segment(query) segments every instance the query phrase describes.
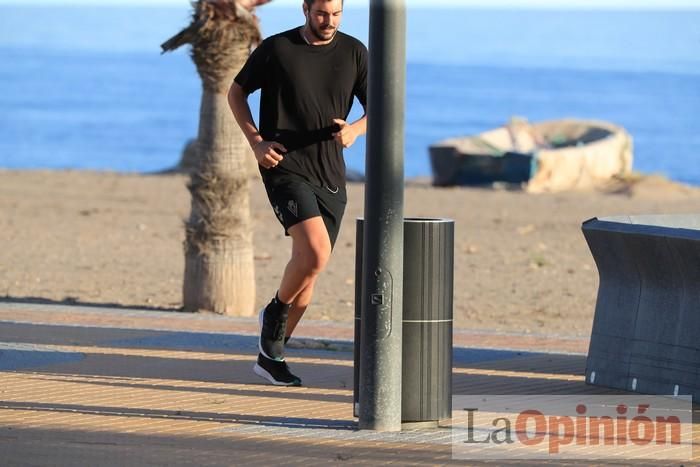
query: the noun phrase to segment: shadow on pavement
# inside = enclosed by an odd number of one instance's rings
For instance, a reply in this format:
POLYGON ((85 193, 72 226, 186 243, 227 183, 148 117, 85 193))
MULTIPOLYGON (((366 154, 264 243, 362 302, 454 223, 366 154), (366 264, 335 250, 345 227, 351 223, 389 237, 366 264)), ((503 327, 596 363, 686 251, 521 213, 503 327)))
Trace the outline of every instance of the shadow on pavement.
POLYGON ((128 305, 113 303, 103 303, 83 301, 75 297, 68 296, 61 300, 51 299, 40 297, 18 297, 4 296, 0 298, 0 304, 23 304, 73 306, 101 309, 111 309, 151 311, 160 311, 183 312, 181 307, 172 307, 154 306, 139 304, 128 305))
POLYGON ((112 416, 155 419, 202 421, 243 425, 255 425, 291 428, 307 428, 341 430, 356 430, 356 424, 350 421, 313 418, 282 417, 211 412, 177 411, 137 408, 80 405, 76 404, 43 403, 33 402, 16 402, 1 402, 0 407, 4 409, 46 412, 112 416))

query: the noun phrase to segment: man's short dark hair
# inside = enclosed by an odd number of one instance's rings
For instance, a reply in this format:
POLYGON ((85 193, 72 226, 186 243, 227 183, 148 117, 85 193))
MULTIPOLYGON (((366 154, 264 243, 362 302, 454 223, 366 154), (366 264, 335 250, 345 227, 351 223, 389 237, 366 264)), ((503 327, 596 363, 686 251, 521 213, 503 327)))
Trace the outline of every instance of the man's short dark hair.
MULTIPOLYGON (((308 8, 311 8, 313 4, 317 1, 331 1, 329 0, 304 0, 308 8)), ((344 4, 344 0, 342 0, 340 5, 344 4)))

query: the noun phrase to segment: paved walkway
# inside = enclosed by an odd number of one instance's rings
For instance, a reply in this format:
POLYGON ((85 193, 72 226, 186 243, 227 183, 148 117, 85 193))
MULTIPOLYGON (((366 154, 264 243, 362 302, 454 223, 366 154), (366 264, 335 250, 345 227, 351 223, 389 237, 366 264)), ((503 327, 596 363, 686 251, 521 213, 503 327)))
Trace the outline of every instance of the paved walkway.
MULTIPOLYGON (((304 388, 282 388, 266 385, 250 371, 256 354, 256 319, 112 308, 0 303, 0 466, 64 465, 68 466, 219 465, 291 465, 322 464, 359 465, 391 463, 402 465, 455 464, 475 465, 480 462, 452 459, 452 432, 447 425, 436 429, 382 433, 357 430, 352 411, 352 325, 304 321, 288 358, 293 369, 304 380, 304 388)), ((579 339, 457 331, 455 335, 453 394, 533 394, 620 394, 616 391, 586 385, 583 380, 587 342, 579 339)), ((561 465, 559 460, 531 461, 531 465, 561 465)), ((633 446, 626 450, 630 458, 644 454, 633 446)), ((523 464, 498 459, 489 465, 523 464)), ((694 444, 700 443, 700 433, 696 429, 694 444)), ((585 461, 568 465, 590 465, 585 461)))

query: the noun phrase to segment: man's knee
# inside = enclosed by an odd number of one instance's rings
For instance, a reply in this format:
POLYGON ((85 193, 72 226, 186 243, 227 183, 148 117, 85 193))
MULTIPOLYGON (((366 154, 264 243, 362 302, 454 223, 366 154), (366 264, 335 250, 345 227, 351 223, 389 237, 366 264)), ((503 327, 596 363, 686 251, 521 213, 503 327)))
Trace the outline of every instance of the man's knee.
POLYGON ((324 224, 320 217, 306 221, 302 224, 291 228, 290 232, 294 240, 293 253, 295 260, 300 268, 309 276, 316 276, 324 269, 329 259, 331 251, 330 241, 324 224))
POLYGON ((302 266, 308 276, 316 276, 324 270, 330 256, 330 248, 327 248, 323 243, 319 242, 316 244, 310 244, 307 249, 306 247, 300 256, 302 266))

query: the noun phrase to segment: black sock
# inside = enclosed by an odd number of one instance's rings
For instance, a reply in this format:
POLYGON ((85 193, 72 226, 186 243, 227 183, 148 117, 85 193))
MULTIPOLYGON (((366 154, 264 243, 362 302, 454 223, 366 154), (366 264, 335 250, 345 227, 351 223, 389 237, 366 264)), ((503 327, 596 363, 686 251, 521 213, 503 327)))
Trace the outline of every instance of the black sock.
POLYGON ((277 302, 279 305, 284 306, 289 306, 292 304, 288 304, 281 301, 278 294, 279 292, 277 291, 274 298, 273 297, 273 301, 277 302))
POLYGON ((272 316, 276 318, 283 317, 286 319, 288 312, 291 307, 291 304, 287 304, 281 301, 276 292, 275 296, 267 306, 266 309, 266 314, 268 313, 272 316))

